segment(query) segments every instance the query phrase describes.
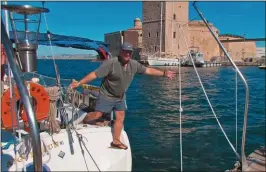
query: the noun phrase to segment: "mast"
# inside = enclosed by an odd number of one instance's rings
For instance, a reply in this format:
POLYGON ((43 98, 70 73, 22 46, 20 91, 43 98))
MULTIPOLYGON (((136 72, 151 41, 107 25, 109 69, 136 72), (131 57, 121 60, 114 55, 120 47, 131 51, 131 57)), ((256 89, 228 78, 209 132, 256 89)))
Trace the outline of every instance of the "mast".
POLYGON ((171 21, 172 25, 172 38, 171 51, 172 53, 171 54, 173 55, 173 50, 174 44, 173 46, 174 42, 174 36, 173 38, 174 34, 173 36, 174 32, 174 28, 173 27, 174 23, 173 25, 174 20, 173 16, 174 18, 173 14, 174 16, 174 1, 172 1, 172 23, 171 21))
POLYGON ((161 59, 161 55, 162 43, 162 14, 163 6, 163 2, 161 2, 161 22, 160 26, 161 24, 160 29, 160 57, 161 59))

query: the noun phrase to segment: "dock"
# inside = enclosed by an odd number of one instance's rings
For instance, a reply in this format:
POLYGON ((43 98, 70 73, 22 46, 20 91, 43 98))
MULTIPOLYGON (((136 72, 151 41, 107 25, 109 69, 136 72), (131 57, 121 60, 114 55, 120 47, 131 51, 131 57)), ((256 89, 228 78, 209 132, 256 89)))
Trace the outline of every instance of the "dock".
POLYGON ((251 172, 265 172, 266 170, 266 151, 265 147, 261 146, 263 147, 261 147, 250 154, 249 155, 247 158, 247 167, 243 167, 245 168, 242 170, 241 164, 239 162, 235 163, 234 168, 230 170, 226 170, 225 172, 242 172, 240 171, 251 172))
POLYGON ((209 67, 217 67, 222 66, 222 63, 216 62, 205 62, 202 67, 204 68, 209 67))
MULTIPOLYGON (((210 67, 217 67, 222 66, 222 63, 218 62, 207 62, 207 60, 204 64, 196 63, 195 64, 196 67, 201 67, 205 68, 210 67)), ((147 60, 139 60, 139 63, 143 64, 145 66, 149 66, 149 64, 147 60)), ((193 67, 193 65, 191 64, 181 64, 182 67, 193 67)), ((179 65, 174 65, 177 66, 179 65)), ((172 66, 171 64, 170 66, 172 66)))
POLYGON ((257 171, 263 171, 265 172, 266 170, 266 161, 265 163, 266 157, 266 151, 265 147, 262 147, 258 149, 251 153, 247 158, 248 167, 242 171, 248 171, 252 172, 257 171))
MULTIPOLYGON (((215 62, 205 61, 204 64, 195 64, 196 67, 200 67, 204 68, 213 67, 230 66, 232 66, 230 62, 215 62)), ((235 64, 238 66, 262 66, 262 64, 263 63, 257 62, 237 62, 236 60, 235 64)), ((149 66, 149 64, 147 60, 139 60, 140 63, 146 66, 149 66)), ((193 65, 191 64, 181 64, 182 67, 193 67, 193 65)), ((260 67, 262 68, 264 67, 260 67)))
MULTIPOLYGON (((241 62, 238 61, 233 62, 238 66, 259 66, 263 64, 259 62, 245 62, 239 61, 241 62)), ((222 66, 232 66, 230 62, 222 62, 222 66)))

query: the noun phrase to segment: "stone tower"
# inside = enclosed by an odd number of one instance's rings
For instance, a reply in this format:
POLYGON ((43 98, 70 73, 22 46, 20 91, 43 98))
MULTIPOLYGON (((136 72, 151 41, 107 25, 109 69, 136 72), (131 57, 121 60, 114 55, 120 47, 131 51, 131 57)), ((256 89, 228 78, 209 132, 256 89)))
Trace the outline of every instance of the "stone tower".
POLYGON ((161 15, 161 3, 162 5, 162 31, 161 40, 162 38, 161 47, 161 51, 167 54, 178 55, 187 55, 188 49, 184 42, 183 36, 179 32, 179 26, 182 27, 183 34, 186 39, 189 45, 188 34, 188 8, 189 2, 156 2, 144 1, 142 5, 143 23, 142 27, 143 29, 143 51, 142 49, 143 54, 153 54, 160 51, 161 15), (180 51, 177 51, 179 47, 180 51))

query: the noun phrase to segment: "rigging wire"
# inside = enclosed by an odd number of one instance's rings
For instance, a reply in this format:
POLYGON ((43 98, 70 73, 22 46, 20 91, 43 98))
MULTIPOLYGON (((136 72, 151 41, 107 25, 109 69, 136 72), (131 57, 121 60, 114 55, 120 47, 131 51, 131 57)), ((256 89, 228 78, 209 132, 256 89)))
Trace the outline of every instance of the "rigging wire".
MULTIPOLYGON (((47 14, 43 13, 46 26, 47 34, 49 41, 50 47, 49 45, 50 49, 51 53, 52 53, 52 57, 55 71, 56 75, 57 83, 59 86, 60 84, 59 72, 55 61, 54 52, 52 47, 51 36, 48 26, 47 17, 46 19, 46 15, 47 14)), ((44 7, 44 3, 46 2, 42 1, 43 9, 44 7)))
MULTIPOLYGON (((45 13, 44 14, 44 18, 46 26, 48 36, 50 45, 50 49, 52 54, 52 57, 54 65, 56 76, 57 83, 60 87, 60 81, 59 74, 56 63, 55 64, 54 52, 52 46, 51 35, 49 31, 48 25, 45 13)), ((99 171, 101 171, 98 166, 94 159, 91 155, 84 142, 83 139, 82 135, 81 135, 75 130, 76 133, 79 140, 81 149, 83 156, 84 159, 86 164, 87 170, 88 170, 87 162, 86 162, 84 154, 84 151, 81 145, 81 143, 82 143, 88 153, 95 164, 99 171)), ((44 1, 42 3, 44 8, 44 1)))
POLYGON ((90 152, 86 146, 86 145, 83 139, 83 136, 76 131, 76 129, 73 130, 75 131, 80 143, 80 146, 82 151, 83 157, 84 155, 84 151, 81 145, 82 142, 82 144, 86 150, 86 151, 89 155, 93 161, 95 165, 99 171, 100 172, 101 172, 101 171, 98 165, 92 156, 90 152))
POLYGON ((88 165, 85 157, 84 150, 82 146, 82 135, 78 135, 78 133, 76 133, 78 138, 79 143, 82 155, 83 155, 83 157, 87 170, 88 172, 89 170, 88 165))
MULTIPOLYGON (((45 21, 46 26, 47 34, 49 41, 50 47, 49 45, 52 55, 53 62, 56 75, 56 81, 57 85, 61 88, 60 78, 60 74, 59 73, 58 68, 55 61, 54 53, 51 40, 51 32, 49 31, 48 24, 47 20, 46 15, 47 14, 43 13, 45 21)), ((64 101, 62 95, 64 94, 62 89, 60 89, 61 95, 59 98, 60 101, 63 105, 64 103, 64 101)), ((45 1, 42 1, 43 9, 44 7, 45 1)))

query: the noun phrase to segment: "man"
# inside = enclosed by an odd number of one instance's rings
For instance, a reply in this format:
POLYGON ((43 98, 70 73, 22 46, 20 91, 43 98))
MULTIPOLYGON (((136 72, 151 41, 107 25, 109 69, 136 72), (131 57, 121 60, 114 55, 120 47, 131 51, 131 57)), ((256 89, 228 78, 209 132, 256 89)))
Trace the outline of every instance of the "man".
POLYGON ((127 90, 133 78, 136 73, 149 75, 162 76, 168 77, 169 79, 173 79, 176 73, 171 71, 163 71, 156 69, 152 68, 148 68, 142 65, 138 62, 132 59, 133 47, 130 43, 125 42, 121 47, 120 53, 117 59, 113 58, 105 61, 103 63, 99 68, 94 71, 90 73, 78 82, 74 82, 70 85, 72 88, 76 88, 83 84, 91 81, 97 78, 104 78, 101 85, 98 97, 96 103, 95 112, 88 114, 84 121, 84 122, 93 120, 97 119, 101 117, 103 113, 109 113, 113 110, 115 111, 116 119, 114 124, 114 128, 113 141, 111 144, 112 147, 123 149, 127 149, 127 146, 120 142, 120 137, 123 126, 123 123, 125 115, 125 110, 127 110, 126 99, 125 93, 127 90))

